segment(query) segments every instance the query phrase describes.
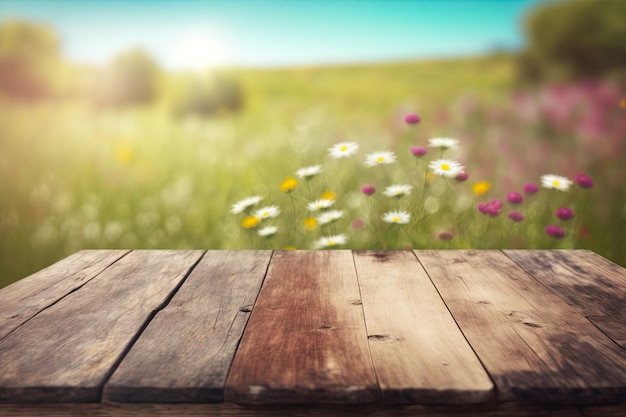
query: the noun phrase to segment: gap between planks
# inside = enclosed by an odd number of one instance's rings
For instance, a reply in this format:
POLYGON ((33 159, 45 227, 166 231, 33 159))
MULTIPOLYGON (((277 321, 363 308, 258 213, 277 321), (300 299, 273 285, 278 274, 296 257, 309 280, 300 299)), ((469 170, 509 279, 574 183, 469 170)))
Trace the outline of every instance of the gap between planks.
POLYGON ((207 253, 206 249, 195 262, 176 286, 175 286, 164 300, 161 305, 157 306, 146 318, 144 322, 122 352, 120 354, 118 358, 111 367, 108 373, 104 378, 98 390, 98 397, 97 402, 101 402, 102 400, 104 388, 110 379, 136 343, 157 314, 164 309, 168 305, 191 274, 207 253))
POLYGON ((130 250, 83 250, 73 254, 2 289, 0 296, 0 342, 20 327, 47 309, 53 306, 81 288, 104 272, 108 268, 130 253, 130 250))
POLYGON ((79 291, 73 293, 26 324, 0 342, 0 361, 2 368, 0 375, 0 400, 9 401, 49 402, 98 401, 104 378, 109 375, 111 366, 116 363, 128 343, 142 326, 153 310, 159 307, 202 255, 203 251, 134 251, 128 256, 113 264, 79 291))
POLYGON ((106 401, 127 402, 159 402, 163 403, 184 402, 222 402, 225 380, 240 339, 256 300, 270 263, 272 252, 268 250, 252 251, 209 251, 198 264, 166 307, 159 312, 146 328, 141 337, 105 386, 103 397, 106 401))
POLYGON ((368 343, 384 401, 395 403, 433 403, 462 404, 481 403, 494 399, 494 385, 461 331, 430 278, 412 251, 355 251, 353 255, 362 296, 362 306, 368 333, 368 343))

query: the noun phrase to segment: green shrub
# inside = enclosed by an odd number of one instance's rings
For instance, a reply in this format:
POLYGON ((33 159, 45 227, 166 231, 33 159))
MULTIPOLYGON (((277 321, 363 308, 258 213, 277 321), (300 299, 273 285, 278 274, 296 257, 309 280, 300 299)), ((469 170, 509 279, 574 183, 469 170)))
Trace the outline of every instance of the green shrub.
POLYGON ((52 30, 45 26, 33 23, 20 21, 11 21, 0 24, 0 92, 13 99, 35 100, 54 94, 54 81, 52 77, 54 73, 54 66, 59 64, 59 41, 56 35, 52 30))
POLYGON ((524 24, 529 46, 519 59, 519 67, 521 74, 525 79, 536 80, 555 78, 596 78, 620 73, 626 65, 626 2, 615 0, 573 0, 546 3, 538 7, 528 15, 524 24))
POLYGON ((241 110, 243 103, 243 92, 239 83, 232 77, 225 75, 202 76, 196 75, 194 76, 189 76, 179 83, 178 92, 177 96, 174 100, 174 114, 177 116, 188 116, 192 115, 206 117, 225 112, 230 113, 235 113, 241 110))
POLYGON ((111 106, 118 107, 149 103, 157 97, 157 80, 159 69, 155 61, 146 53, 138 48, 118 55, 109 67, 101 71, 94 79, 92 94, 94 102, 100 106, 111 106))

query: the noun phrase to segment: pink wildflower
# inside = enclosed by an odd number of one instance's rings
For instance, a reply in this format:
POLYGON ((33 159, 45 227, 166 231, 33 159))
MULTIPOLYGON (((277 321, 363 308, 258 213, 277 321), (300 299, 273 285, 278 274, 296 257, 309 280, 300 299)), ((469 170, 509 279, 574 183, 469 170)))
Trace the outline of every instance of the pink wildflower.
POLYGON ((538 192, 539 190, 538 186, 536 184, 532 183, 528 183, 523 186, 523 191, 528 195, 532 195, 538 192))
POLYGON ((367 195, 371 195, 375 193, 376 192, 376 188, 372 185, 368 184, 365 184, 361 189, 362 193, 363 193, 367 195))
POLYGON ((547 225, 545 229, 546 234, 551 237, 557 238, 561 238, 565 237, 565 232, 560 227, 553 225, 547 225))
POLYGON ((358 230, 365 226, 365 222, 364 220, 360 218, 355 218, 357 219, 354 219, 351 225, 353 230, 358 230))
POLYGON ((460 175, 459 173, 455 179, 460 182, 466 181, 469 177, 469 175, 465 172, 461 172, 460 175))
POLYGON ((556 211, 556 215, 559 219, 564 220, 569 220, 573 218, 574 217, 574 213, 573 212, 570 208, 566 207, 561 207, 556 211))
POLYGON ((584 174, 576 174, 575 179, 576 183, 582 188, 592 188, 594 185, 593 179, 584 174))
POLYGON ((511 203, 518 204, 522 203, 523 202, 523 198, 521 194, 518 192, 511 192, 506 195, 506 200, 511 203))
POLYGON ((484 214, 491 215, 489 216, 495 217, 499 215, 500 214, 500 210, 502 207, 502 203, 498 200, 491 200, 490 202, 486 203, 479 203, 477 206, 478 211, 479 211, 484 214))
POLYGON ((404 120, 406 123, 411 125, 419 123, 421 120, 421 119, 417 114, 411 113, 405 116, 404 120))
POLYGON ((423 147, 414 146, 416 147, 410 147, 410 151, 414 156, 419 157, 420 157, 426 154, 427 153, 427 149, 423 147))

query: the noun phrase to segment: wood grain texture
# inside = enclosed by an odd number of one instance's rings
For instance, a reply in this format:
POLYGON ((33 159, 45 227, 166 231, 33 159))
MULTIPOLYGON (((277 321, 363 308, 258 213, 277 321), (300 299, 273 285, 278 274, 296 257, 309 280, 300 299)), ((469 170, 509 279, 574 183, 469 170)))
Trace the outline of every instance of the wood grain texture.
POLYGON ((86 284, 57 303, 41 312, 0 342, 0 400, 34 402, 81 401, 98 401, 102 386, 118 360, 154 312, 158 310, 201 256, 203 251, 133 251, 86 284))
POLYGON ((354 253, 372 358, 384 401, 396 403, 408 402, 419 403, 474 403, 486 401, 493 395, 493 384, 453 319, 426 273, 412 251, 358 251, 354 253))
POLYGON ((118 402, 222 402, 226 376, 250 313, 263 281, 271 256, 271 251, 208 251, 168 305, 156 315, 105 386, 103 399, 118 402))
POLYGON ((0 290, 0 340, 41 311, 83 285, 99 274, 110 265, 130 251, 124 250, 83 250, 69 256, 50 266, 16 282, 0 290))
POLYGON ((532 401, 562 403, 583 403, 626 402, 626 353, 574 309, 525 272, 500 251, 416 251, 418 258, 431 278, 472 347, 495 382, 499 401, 532 401))
POLYGON ((248 403, 349 403, 370 402, 378 399, 376 379, 370 357, 357 279, 351 251, 279 251, 274 254, 264 283, 235 357, 227 380, 225 396, 226 401, 248 403))
POLYGON ((626 348, 626 269, 590 251, 584 250, 507 250, 503 252, 536 279, 551 289, 563 300, 574 307, 591 321, 623 348, 626 348))
POLYGON ((82 404, 0 404, 0 416, 5 417, 39 416, 54 417, 175 417, 202 417, 211 416, 234 417, 308 417, 342 416, 363 417, 536 417, 624 417, 626 413, 626 405, 606 405, 591 407, 549 406, 527 403, 506 403, 483 405, 388 405, 377 404, 357 405, 275 405, 249 406, 230 403, 210 404, 160 404, 84 403, 82 404))

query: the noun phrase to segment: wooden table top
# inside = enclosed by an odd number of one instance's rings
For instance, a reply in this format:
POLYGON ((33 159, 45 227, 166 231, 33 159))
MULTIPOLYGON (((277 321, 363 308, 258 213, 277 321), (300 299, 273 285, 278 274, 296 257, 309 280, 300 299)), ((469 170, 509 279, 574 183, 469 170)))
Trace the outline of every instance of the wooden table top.
POLYGON ((592 252, 535 250, 441 251, 310 251, 88 250, 79 252, 0 291, 0 415, 56 412, 62 415, 111 415, 122 409, 127 415, 293 415, 342 414, 349 415, 425 415, 626 415, 626 270, 592 252))

